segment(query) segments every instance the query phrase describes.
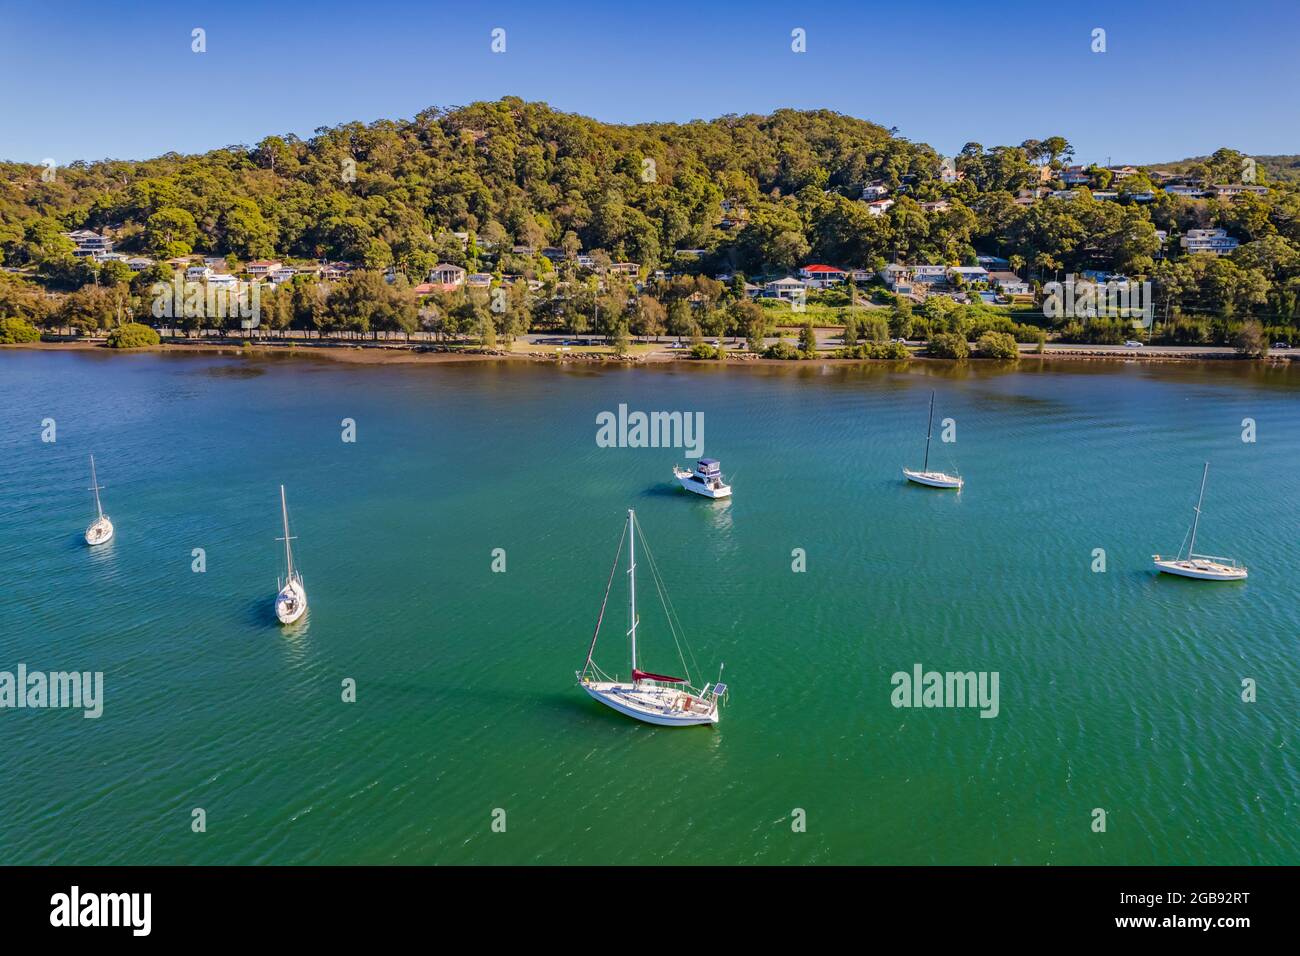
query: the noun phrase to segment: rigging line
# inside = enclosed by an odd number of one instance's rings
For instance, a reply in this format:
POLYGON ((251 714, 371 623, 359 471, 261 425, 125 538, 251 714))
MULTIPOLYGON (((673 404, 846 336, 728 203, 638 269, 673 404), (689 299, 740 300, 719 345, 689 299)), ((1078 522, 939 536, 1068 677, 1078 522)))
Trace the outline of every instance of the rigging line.
MULTIPOLYGON (((671 601, 666 596, 666 592, 654 558, 649 548, 645 543, 645 537, 642 531, 642 541, 654 582, 669 625, 670 633, 673 637, 680 661, 685 672, 688 684, 694 684, 681 646, 685 643, 684 634, 679 638, 680 619, 673 623, 676 617, 675 610, 671 608, 671 601)), ((638 520, 637 527, 641 528, 638 520)))
POLYGON ((587 669, 592 663, 592 657, 612 586, 614 575, 617 569, 622 547, 627 533, 627 526, 625 523, 619 543, 609 577, 587 657, 582 672, 585 673, 587 669))
POLYGON ((650 565, 658 587, 660 589, 661 603, 665 605, 665 611, 676 643, 680 632, 681 637, 677 647, 683 668, 687 673, 688 681, 690 677, 690 669, 682 652, 683 644, 691 658, 691 663, 698 673, 699 666, 689 642, 684 639, 685 629, 681 622, 665 586, 662 583, 662 576, 659 572, 652 553, 647 550, 650 565))

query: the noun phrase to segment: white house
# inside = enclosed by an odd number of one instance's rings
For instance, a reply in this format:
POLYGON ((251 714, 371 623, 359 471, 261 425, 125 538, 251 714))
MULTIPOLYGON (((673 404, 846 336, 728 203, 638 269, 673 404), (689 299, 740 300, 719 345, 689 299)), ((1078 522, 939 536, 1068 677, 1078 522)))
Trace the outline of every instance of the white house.
POLYGON ((153 266, 156 262, 152 259, 147 257, 134 257, 126 259, 126 264, 134 271, 139 272, 153 266))
POLYGON ((473 288, 487 288, 491 285, 492 275, 488 273, 474 273, 465 276, 465 286, 473 288))
POLYGON ((1006 295, 1022 295, 1029 294, 1030 290, 1029 283, 1019 278, 1015 273, 1008 271, 990 272, 987 279, 1006 295))
POLYGON ((445 263, 440 263, 431 270, 428 281, 442 287, 444 291, 456 288, 464 284, 466 279, 466 270, 453 264, 445 263))
POLYGON ((786 277, 766 284, 764 288, 766 296, 789 301, 800 298, 806 294, 806 285, 799 280, 792 277, 786 277))
POLYGON ((1185 184, 1170 184, 1163 187, 1166 193, 1173 195, 1188 197, 1199 197, 1204 195, 1204 191, 1201 187, 1185 184))
POLYGON ((880 216, 887 212, 895 203, 893 199, 881 199, 867 203, 870 214, 874 216, 880 216))
POLYGON ((1180 244, 1189 254, 1203 252, 1219 255, 1223 255, 1236 249, 1239 244, 1238 240, 1229 236, 1225 229, 1215 228, 1213 229, 1191 229, 1180 239, 1180 244))
POLYGON ((282 263, 274 260, 257 260, 248 262, 244 270, 251 276, 256 277, 265 277, 270 275, 274 271, 282 267, 282 263))
POLYGON ((860 199, 868 201, 878 200, 888 195, 889 188, 879 183, 873 183, 863 187, 860 199))

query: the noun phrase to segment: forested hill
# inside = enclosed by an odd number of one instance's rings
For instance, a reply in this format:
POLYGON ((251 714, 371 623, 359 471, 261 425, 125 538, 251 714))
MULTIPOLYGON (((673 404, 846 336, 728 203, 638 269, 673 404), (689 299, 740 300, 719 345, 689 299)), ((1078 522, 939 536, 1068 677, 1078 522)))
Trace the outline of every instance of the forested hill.
POLYGON ((59 304, 40 297, 126 286, 137 300, 153 281, 172 275, 165 261, 195 254, 226 257, 236 272, 249 259, 330 260, 371 275, 391 267, 418 285, 438 262, 541 281, 556 273, 542 249, 557 246, 568 263, 634 263, 642 278, 657 270, 776 277, 813 262, 876 271, 889 262, 972 265, 978 254, 996 255, 1032 284, 1091 269, 1155 280, 1167 310, 1236 321, 1253 316, 1272 324, 1300 323, 1300 184, 1271 178, 1274 167, 1227 148, 1187 164, 1186 177, 1171 181, 1146 168, 1069 166, 1074 150, 1059 134, 1010 146, 968 143, 952 161, 870 122, 823 110, 778 112, 675 124, 610 125, 512 97, 460 108, 426 110, 412 119, 326 127, 307 140, 281 135, 200 155, 73 164, 53 171, 27 164, 0 164, 0 314, 40 315, 59 304), (137 271, 78 249, 64 231, 94 229, 117 255, 159 260, 137 271), (1224 229, 1224 255, 1190 250, 1182 240, 1195 229, 1224 229), (1252 186, 1239 186, 1247 167, 1256 172, 1252 186))
MULTIPOLYGON (((1292 154, 1282 155, 1259 155, 1253 157, 1261 174, 1268 180, 1278 182, 1300 183, 1300 155, 1292 154)), ((1195 178, 1213 158, 1201 156, 1167 163, 1154 164, 1151 169, 1195 178)))
POLYGON ((24 233, 41 216, 59 228, 112 229, 117 248, 155 255, 211 252, 250 258, 277 256, 406 262, 414 273, 440 259, 459 260, 464 254, 450 232, 469 231, 490 242, 506 241, 537 247, 560 243, 571 230, 585 249, 603 248, 616 260, 663 263, 675 248, 716 245, 723 199, 732 199, 756 219, 760 231, 748 238, 751 254, 796 261, 808 253, 804 225, 791 196, 808 187, 829 188, 855 198, 868 180, 934 176, 939 160, 932 150, 893 137, 875 124, 826 111, 779 111, 769 116, 731 116, 704 122, 616 126, 511 98, 449 110, 428 109, 409 121, 357 122, 320 130, 311 139, 271 135, 253 147, 233 146, 196 156, 166 155, 149 161, 74 163, 43 183, 40 167, 11 163, 0 166, 0 243, 8 263, 21 262, 24 233))

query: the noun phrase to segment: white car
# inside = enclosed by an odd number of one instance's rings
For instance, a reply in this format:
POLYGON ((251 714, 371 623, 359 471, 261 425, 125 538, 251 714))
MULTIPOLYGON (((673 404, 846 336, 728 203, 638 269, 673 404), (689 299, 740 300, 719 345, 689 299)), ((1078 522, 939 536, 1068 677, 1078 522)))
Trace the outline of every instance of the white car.
POLYGON ((1126 348, 1139 348, 1143 347, 1143 342, 1136 340, 1128 340, 1124 343, 1126 348))
POLYGON ((1272 345, 1272 349, 1279 350, 1286 350, 1290 348, 1289 344, 1285 342, 1277 342, 1272 345))

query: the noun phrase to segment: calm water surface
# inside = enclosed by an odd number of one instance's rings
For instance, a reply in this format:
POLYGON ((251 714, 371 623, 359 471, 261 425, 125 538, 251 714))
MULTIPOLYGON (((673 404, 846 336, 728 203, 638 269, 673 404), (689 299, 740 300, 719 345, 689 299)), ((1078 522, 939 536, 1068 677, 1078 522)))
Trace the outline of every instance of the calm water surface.
MULTIPOLYGON (((1019 371, 832 367, 575 369, 509 364, 367 367, 309 359, 0 351, 0 670, 102 670, 106 700, 98 721, 69 710, 0 710, 0 859, 12 863, 805 863, 1204 864, 1300 862, 1300 616, 1296 570, 1300 509, 1300 373, 1238 365, 1024 364, 1019 371), (705 680, 724 662, 732 696, 718 729, 658 730, 606 711, 575 687, 627 506, 635 507, 705 680), (727 504, 687 496, 670 481, 680 450, 597 448, 595 416, 618 407, 704 412, 706 454, 720 458, 737 491, 727 504), (986 720, 970 709, 894 709, 890 676, 920 663, 927 669, 1000 673, 1000 715, 986 720), (1197 550, 1239 557, 1252 571, 1246 584, 1201 584, 1152 575, 1149 557, 1184 540, 1205 459, 1212 465, 1197 550), (285 630, 274 624, 280 484, 284 482, 311 607, 305 624, 285 630), (900 481, 899 466, 920 464, 930 389, 938 389, 936 419, 955 419, 957 443, 936 446, 931 463, 966 475, 962 494, 917 489, 900 481), (87 455, 94 452, 117 538, 92 552, 80 537, 91 516, 87 455), (1258 682, 1258 702, 1241 702, 1242 678, 1258 682), (43 418, 57 421, 57 443, 40 442, 43 418), (207 811, 207 833, 190 832, 193 808, 207 811), (357 703, 340 701, 343 679, 357 681, 357 703), (341 441, 341 419, 356 420, 357 442, 341 441), (807 833, 791 832, 793 809, 807 811, 807 833), (506 549, 507 572, 490 571, 494 548, 506 549), (1258 442, 1241 441, 1243 418, 1257 422, 1258 442), (1091 832, 1096 807, 1107 810, 1107 833, 1091 832), (506 810, 506 833, 491 832, 493 809, 506 810), (205 549, 207 572, 192 572, 192 549, 205 549), (807 552, 807 572, 791 572, 794 548, 807 552), (1106 573, 1091 571, 1096 548, 1105 549, 1106 573)), ((681 667, 648 578, 642 588, 642 664, 664 672, 681 667)), ((626 675, 624 595, 617 583, 596 660, 626 675)))

